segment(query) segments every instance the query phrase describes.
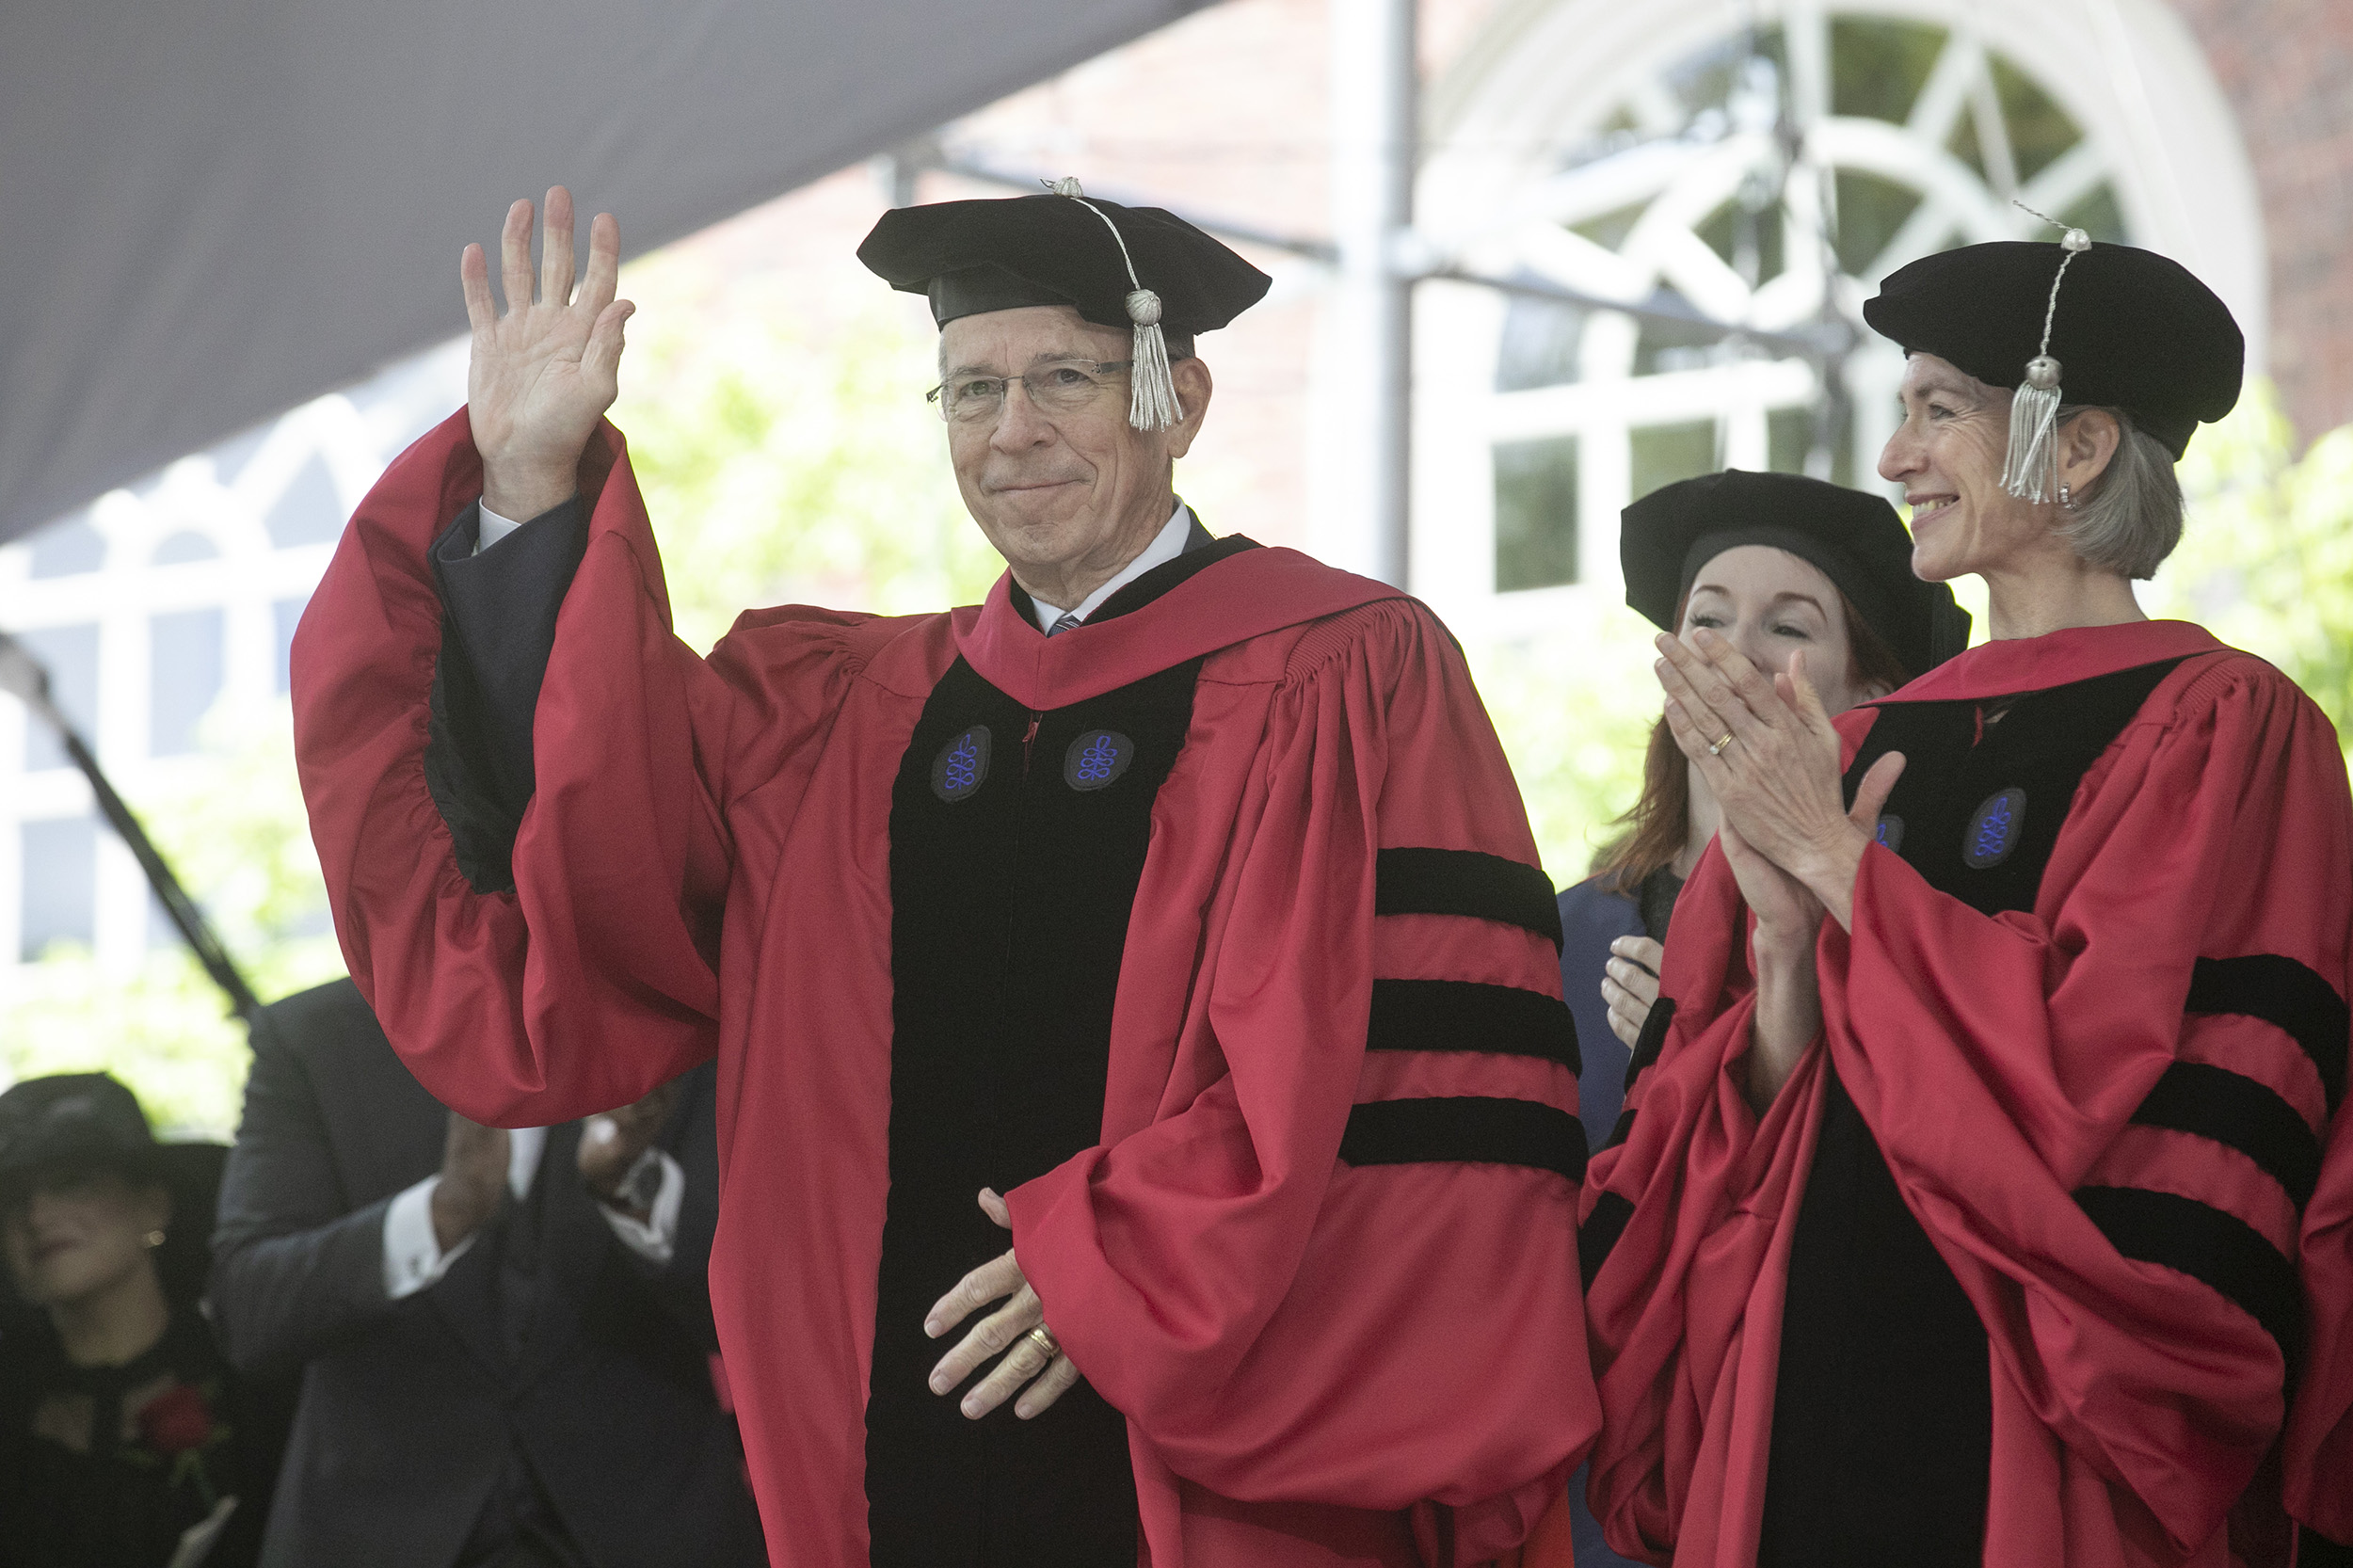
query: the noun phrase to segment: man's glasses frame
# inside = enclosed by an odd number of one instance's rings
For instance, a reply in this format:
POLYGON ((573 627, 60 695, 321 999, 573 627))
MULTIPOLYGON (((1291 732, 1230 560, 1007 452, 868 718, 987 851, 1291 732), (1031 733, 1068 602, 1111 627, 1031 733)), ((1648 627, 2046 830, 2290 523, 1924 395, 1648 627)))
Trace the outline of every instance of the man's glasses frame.
POLYGON ((1016 376, 965 376, 929 390, 924 396, 945 421, 969 425, 993 420, 1002 412, 1010 383, 1019 381, 1032 406, 1048 416, 1081 411, 1113 387, 1116 376, 1132 368, 1133 360, 1101 361, 1075 358, 1039 364, 1016 376))

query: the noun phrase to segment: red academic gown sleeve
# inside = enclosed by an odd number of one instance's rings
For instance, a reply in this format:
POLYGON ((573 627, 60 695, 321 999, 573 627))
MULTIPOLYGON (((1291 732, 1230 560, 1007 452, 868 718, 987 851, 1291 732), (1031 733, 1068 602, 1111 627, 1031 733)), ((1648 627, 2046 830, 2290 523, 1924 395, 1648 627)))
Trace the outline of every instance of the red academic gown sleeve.
MULTIPOLYGON (((2282 1271, 2298 1253, 2299 1218, 2286 1186, 2239 1147, 2140 1113, 2175 1064, 2223 1068, 2267 1088, 2316 1134, 2330 1123, 2326 1055, 2245 1000, 2198 992, 2223 964, 2259 954, 2293 961, 2342 1006, 2346 985, 2353 846, 2343 762, 2328 721, 2285 679, 2255 659, 2225 652, 2179 666, 2082 781, 2030 911, 1988 917, 1932 888, 1892 852, 1868 848, 1855 884, 1852 935, 1826 925, 1818 954, 1827 1048, 1912 1209, 1987 1324, 1994 1368, 1987 1562, 2113 1565, 2228 1561, 2221 1526, 2281 1430, 2284 1342, 2297 1344, 2292 1311, 2261 1317, 2265 1247, 2282 1271), (2227 1256, 2176 1233, 2119 1242, 2097 1220, 2105 1193, 2187 1200, 2201 1227, 2230 1233, 2227 1256)), ((1586 1209, 1621 1228, 1588 1292, 1606 1431, 1593 1467, 1595 1504, 1618 1550, 1731 1567, 1755 1551, 1788 1248, 1821 1103, 1820 1050, 1812 1053, 1760 1122, 1739 1090, 1754 994, 1745 970, 1747 918, 1721 856, 1711 850, 1678 908, 1661 988, 1679 1007, 1660 1058, 1637 1085, 1631 1138, 1596 1161, 1586 1209)), ((1873 719, 1866 712, 1842 721, 1850 753, 1873 719)))
POLYGON ((825 719, 830 626, 810 640, 764 642, 767 657, 802 658, 810 677, 754 693, 747 673, 702 661, 671 634, 659 557, 616 429, 605 424, 583 459, 582 498, 589 512, 585 551, 562 606, 536 716, 537 783, 513 844, 513 888, 483 891, 469 883, 426 780, 429 700, 444 619, 425 553, 435 533, 479 496, 481 470, 462 410, 396 460, 355 515, 295 637, 292 664, 297 760, 339 936, 352 976, 421 1082, 459 1112, 493 1125, 551 1125, 632 1101, 715 1051, 718 935, 733 850, 721 812, 731 770, 764 763, 768 776, 788 771, 794 745, 825 719), (789 712, 778 689, 812 697, 789 712))
MULTIPOLYGON (((1426 1560, 1479 1562, 1519 1542, 1590 1438, 1594 1420, 1574 1284, 1574 1173, 1466 1160, 1350 1164, 1345 1146, 1356 1103, 1454 1096, 1497 1098, 1575 1115, 1572 1068, 1453 1038, 1433 1050, 1367 1050, 1376 980, 1461 981, 1558 999, 1557 957, 1549 940, 1521 927, 1435 914, 1376 915, 1379 852, 1398 845, 1475 851, 1540 873, 1515 786, 1455 648, 1425 611, 1393 600, 1325 623, 1299 645, 1283 675, 1230 853, 1240 862, 1210 925, 1210 985, 1154 1115, 1012 1193, 1016 1249, 1054 1329, 1096 1386, 1129 1417, 1140 1474, 1181 1477, 1193 1535, 1214 1527, 1198 1496, 1414 1512, 1426 1560)), ((1228 1559, 1188 1537, 1184 1561, 1228 1559)))

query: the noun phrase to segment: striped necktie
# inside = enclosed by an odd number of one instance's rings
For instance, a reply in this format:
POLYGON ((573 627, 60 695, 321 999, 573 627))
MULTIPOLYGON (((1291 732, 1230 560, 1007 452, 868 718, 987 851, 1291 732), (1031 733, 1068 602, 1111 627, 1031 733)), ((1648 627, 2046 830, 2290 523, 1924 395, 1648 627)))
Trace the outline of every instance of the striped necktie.
POLYGON ((1074 613, 1066 612, 1056 619, 1047 631, 1046 635, 1049 638, 1074 629, 1081 624, 1080 617, 1074 613))

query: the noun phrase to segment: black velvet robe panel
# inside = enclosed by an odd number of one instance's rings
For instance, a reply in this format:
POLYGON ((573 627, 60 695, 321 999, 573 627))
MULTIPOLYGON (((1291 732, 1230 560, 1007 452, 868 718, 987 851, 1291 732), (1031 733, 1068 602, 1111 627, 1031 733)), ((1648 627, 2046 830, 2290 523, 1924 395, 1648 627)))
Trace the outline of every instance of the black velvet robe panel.
MULTIPOLYGON (((1975 1568, 1980 1562, 1991 1460, 1991 1361, 1984 1324, 1902 1199, 1871 1131, 1828 1064, 1827 1102, 1790 1256, 1759 1564, 1773 1567, 1875 1568, 1897 1561, 1928 1568, 1975 1568)), ((2178 661, 2169 660, 2019 696, 2007 703, 1893 703, 1882 711, 1845 777, 1848 798, 1881 756, 1900 750, 1907 765, 1883 811, 1879 836, 1935 887, 1987 913, 2029 908, 2078 783, 2178 661)))

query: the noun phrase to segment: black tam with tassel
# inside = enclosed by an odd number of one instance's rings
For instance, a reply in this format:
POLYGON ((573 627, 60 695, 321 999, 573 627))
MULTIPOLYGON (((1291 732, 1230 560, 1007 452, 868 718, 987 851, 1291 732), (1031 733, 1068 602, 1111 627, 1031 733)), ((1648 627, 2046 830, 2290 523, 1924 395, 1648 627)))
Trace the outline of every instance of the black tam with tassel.
POLYGON ((2020 389, 2021 413, 2043 432, 2028 429, 2023 443, 2013 435, 2010 473, 2032 494, 2034 447, 2050 448, 2046 424, 2064 403, 2121 408, 2179 459, 2198 424, 2220 420, 2237 401, 2243 375, 2244 339, 2227 306, 2177 261, 2142 248, 2085 241, 2077 248, 2065 242, 1997 242, 1966 247, 1921 258, 1892 273, 1863 311, 1868 325, 1910 352, 1930 353, 1987 384, 2020 389))

